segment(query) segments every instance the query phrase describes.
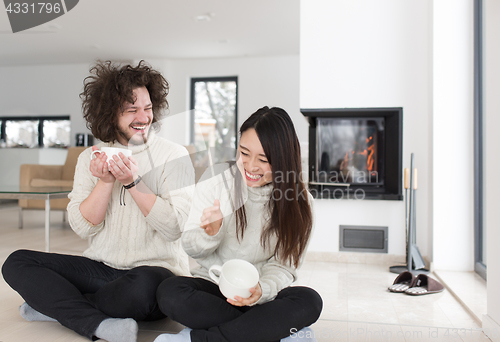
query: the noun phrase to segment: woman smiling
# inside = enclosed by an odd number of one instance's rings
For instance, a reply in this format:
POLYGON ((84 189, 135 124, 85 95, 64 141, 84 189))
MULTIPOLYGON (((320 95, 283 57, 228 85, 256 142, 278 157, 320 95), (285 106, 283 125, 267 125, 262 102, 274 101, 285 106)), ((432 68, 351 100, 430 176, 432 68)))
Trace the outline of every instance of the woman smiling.
POLYGON ((198 183, 187 223, 181 240, 185 251, 198 262, 200 266, 190 271, 194 277, 178 277, 165 280, 158 289, 158 302, 163 313, 189 328, 176 335, 164 334, 157 337, 156 342, 177 341, 229 341, 248 342, 279 341, 314 323, 321 313, 322 301, 318 293, 308 287, 290 286, 296 279, 297 271, 304 257, 313 226, 312 197, 307 191, 301 177, 300 146, 290 117, 283 109, 263 107, 253 114, 241 126, 237 162, 230 165, 226 171, 198 183), (212 265, 222 265, 230 259, 243 259, 254 265, 259 272, 260 278, 258 284, 250 290, 251 295, 247 298, 225 298, 209 276, 208 271, 212 265))

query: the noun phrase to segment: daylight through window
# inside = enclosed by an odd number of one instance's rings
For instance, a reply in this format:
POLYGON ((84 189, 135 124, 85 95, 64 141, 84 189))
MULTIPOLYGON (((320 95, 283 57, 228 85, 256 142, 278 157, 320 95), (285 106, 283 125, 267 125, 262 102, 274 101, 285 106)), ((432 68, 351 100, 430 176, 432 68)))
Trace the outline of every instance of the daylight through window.
POLYGON ((210 154, 206 153, 201 153, 197 154, 195 160, 196 166, 208 166, 212 161, 212 164, 224 162, 235 158, 237 134, 237 77, 222 77, 220 78, 193 78, 191 81, 191 143, 195 145, 197 151, 201 151, 210 150, 210 154))

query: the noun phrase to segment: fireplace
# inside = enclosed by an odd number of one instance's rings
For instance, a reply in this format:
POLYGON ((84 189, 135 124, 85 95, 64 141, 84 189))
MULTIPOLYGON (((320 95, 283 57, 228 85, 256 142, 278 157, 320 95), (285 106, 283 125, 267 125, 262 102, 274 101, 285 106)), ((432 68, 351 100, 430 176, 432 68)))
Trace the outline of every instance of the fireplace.
POLYGON ((343 108, 341 109, 301 109, 302 114, 309 119, 309 189, 315 198, 402 200, 402 108, 343 108))

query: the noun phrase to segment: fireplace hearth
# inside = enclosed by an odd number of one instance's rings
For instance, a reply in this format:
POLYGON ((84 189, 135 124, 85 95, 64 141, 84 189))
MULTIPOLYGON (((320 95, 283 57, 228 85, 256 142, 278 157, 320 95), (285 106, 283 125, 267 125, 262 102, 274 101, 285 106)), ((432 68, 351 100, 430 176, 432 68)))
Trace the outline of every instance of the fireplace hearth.
POLYGON ((309 189, 315 198, 346 199, 361 199, 402 200, 402 108, 340 108, 338 109, 301 109, 302 114, 308 118, 309 124, 309 189))

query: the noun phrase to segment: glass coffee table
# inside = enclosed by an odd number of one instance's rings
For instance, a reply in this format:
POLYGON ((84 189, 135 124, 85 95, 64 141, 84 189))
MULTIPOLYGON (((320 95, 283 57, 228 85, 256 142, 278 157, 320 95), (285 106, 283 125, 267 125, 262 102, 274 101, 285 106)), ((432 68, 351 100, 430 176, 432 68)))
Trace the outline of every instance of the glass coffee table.
POLYGON ((45 200, 45 251, 49 253, 50 247, 50 200, 53 199, 66 198, 72 189, 71 188, 57 187, 33 187, 14 185, 2 185, 0 188, 0 199, 36 199, 45 200))

